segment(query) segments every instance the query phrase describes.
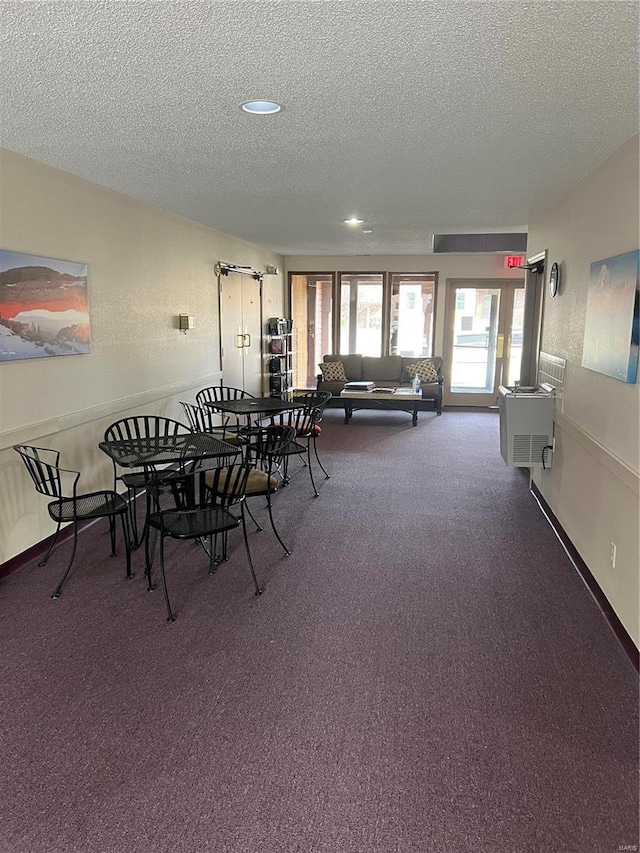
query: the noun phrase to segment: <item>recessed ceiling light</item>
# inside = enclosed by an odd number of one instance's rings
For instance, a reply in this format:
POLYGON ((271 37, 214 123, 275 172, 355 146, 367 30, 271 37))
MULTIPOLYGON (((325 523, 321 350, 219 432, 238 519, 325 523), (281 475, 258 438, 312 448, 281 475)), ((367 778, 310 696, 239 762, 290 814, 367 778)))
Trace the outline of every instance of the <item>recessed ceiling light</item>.
POLYGON ((355 216, 350 217, 344 220, 344 223, 350 225, 355 225, 362 224, 364 220, 355 216))
POLYGON ((281 105, 275 102, 266 100, 251 100, 242 104, 242 109, 246 112, 251 114, 264 115, 274 114, 278 112, 282 109, 281 105))
POLYGON ((362 229, 362 233, 365 234, 371 234, 373 231, 373 229, 366 227, 362 229))

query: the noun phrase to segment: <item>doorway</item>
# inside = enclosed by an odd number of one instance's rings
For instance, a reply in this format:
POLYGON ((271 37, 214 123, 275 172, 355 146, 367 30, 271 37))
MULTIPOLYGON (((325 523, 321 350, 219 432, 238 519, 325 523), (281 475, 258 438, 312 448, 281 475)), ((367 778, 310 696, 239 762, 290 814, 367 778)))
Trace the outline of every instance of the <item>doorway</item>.
POLYGON ((445 374, 444 405, 481 407, 496 406, 499 385, 511 385, 520 380, 522 354, 524 307, 524 281, 451 280, 446 283, 444 369, 445 374))
POLYGON ((223 385, 242 389, 255 396, 262 395, 262 330, 261 307, 261 282, 250 275, 242 273, 235 273, 220 277, 220 311, 223 385))
POLYGON ((300 274, 292 273, 290 277, 291 299, 291 317, 294 329, 297 333, 297 372, 293 380, 294 386, 315 388, 320 364, 325 354, 333 352, 333 313, 332 309, 333 299, 333 277, 331 273, 309 274, 300 274))

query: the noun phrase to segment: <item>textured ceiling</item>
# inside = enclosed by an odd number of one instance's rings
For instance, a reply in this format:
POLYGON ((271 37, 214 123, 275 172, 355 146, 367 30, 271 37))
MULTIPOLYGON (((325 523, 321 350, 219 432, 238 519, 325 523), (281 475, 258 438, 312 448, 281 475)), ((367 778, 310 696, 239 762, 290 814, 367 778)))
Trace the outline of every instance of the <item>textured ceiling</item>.
POLYGON ((638 129, 638 3, 618 2, 483 2, 379 0, 180 0, 0 2, 0 145, 284 254, 413 254, 429 252, 433 232, 525 230, 531 218, 560 197, 638 129), (241 112, 240 103, 251 98, 273 98, 285 106, 280 115, 256 118, 241 112), (356 212, 373 233, 345 226, 342 220, 356 212))

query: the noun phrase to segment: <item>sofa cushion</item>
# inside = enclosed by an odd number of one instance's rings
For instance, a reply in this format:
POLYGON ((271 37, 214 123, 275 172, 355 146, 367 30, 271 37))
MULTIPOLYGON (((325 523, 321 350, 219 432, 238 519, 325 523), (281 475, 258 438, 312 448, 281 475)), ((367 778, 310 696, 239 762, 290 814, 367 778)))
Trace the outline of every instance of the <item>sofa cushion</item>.
POLYGON ((417 375, 421 382, 428 383, 437 382, 438 376, 437 369, 432 359, 423 359, 412 362, 405 363, 402 373, 402 382, 410 382, 417 375))
POLYGON ((341 360, 339 361, 324 362, 319 365, 324 380, 334 382, 346 382, 347 378, 345 370, 344 364, 341 360))
POLYGON ((362 379, 376 382, 381 384, 386 381, 399 381, 402 367, 402 360, 400 356, 368 357, 362 357, 362 379))
POLYGON ((323 363, 339 361, 343 362, 346 375, 348 381, 360 381, 363 379, 362 374, 362 355, 358 354, 346 354, 342 355, 323 355, 323 363))

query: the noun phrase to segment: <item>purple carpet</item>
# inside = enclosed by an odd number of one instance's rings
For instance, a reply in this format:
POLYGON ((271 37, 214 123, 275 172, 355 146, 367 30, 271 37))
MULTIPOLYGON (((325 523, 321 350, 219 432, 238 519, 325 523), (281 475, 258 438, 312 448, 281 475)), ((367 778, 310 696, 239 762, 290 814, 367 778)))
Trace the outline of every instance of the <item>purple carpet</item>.
POLYGON ((417 429, 403 413, 358 412, 346 427, 339 410, 330 410, 318 448, 332 479, 317 478, 321 497, 314 498, 307 473, 295 459, 293 481, 273 499, 276 521, 293 554, 286 558, 270 529, 249 532, 255 566, 266 592, 255 599, 239 532, 231 533, 231 558, 212 578, 199 545, 172 542, 167 549, 167 574, 177 622, 166 623, 162 593, 144 591, 142 552, 133 554, 135 578, 126 582, 123 554, 110 558, 107 526, 102 522, 81 535, 75 567, 58 601, 49 599, 71 546, 59 545, 46 568, 29 565, 0 584, 2 652, 0 754, 0 853, 425 853, 565 851, 605 853, 638 843, 638 685, 636 673, 528 490, 524 472, 506 467, 499 454, 498 417, 489 413, 421 413, 417 429))

